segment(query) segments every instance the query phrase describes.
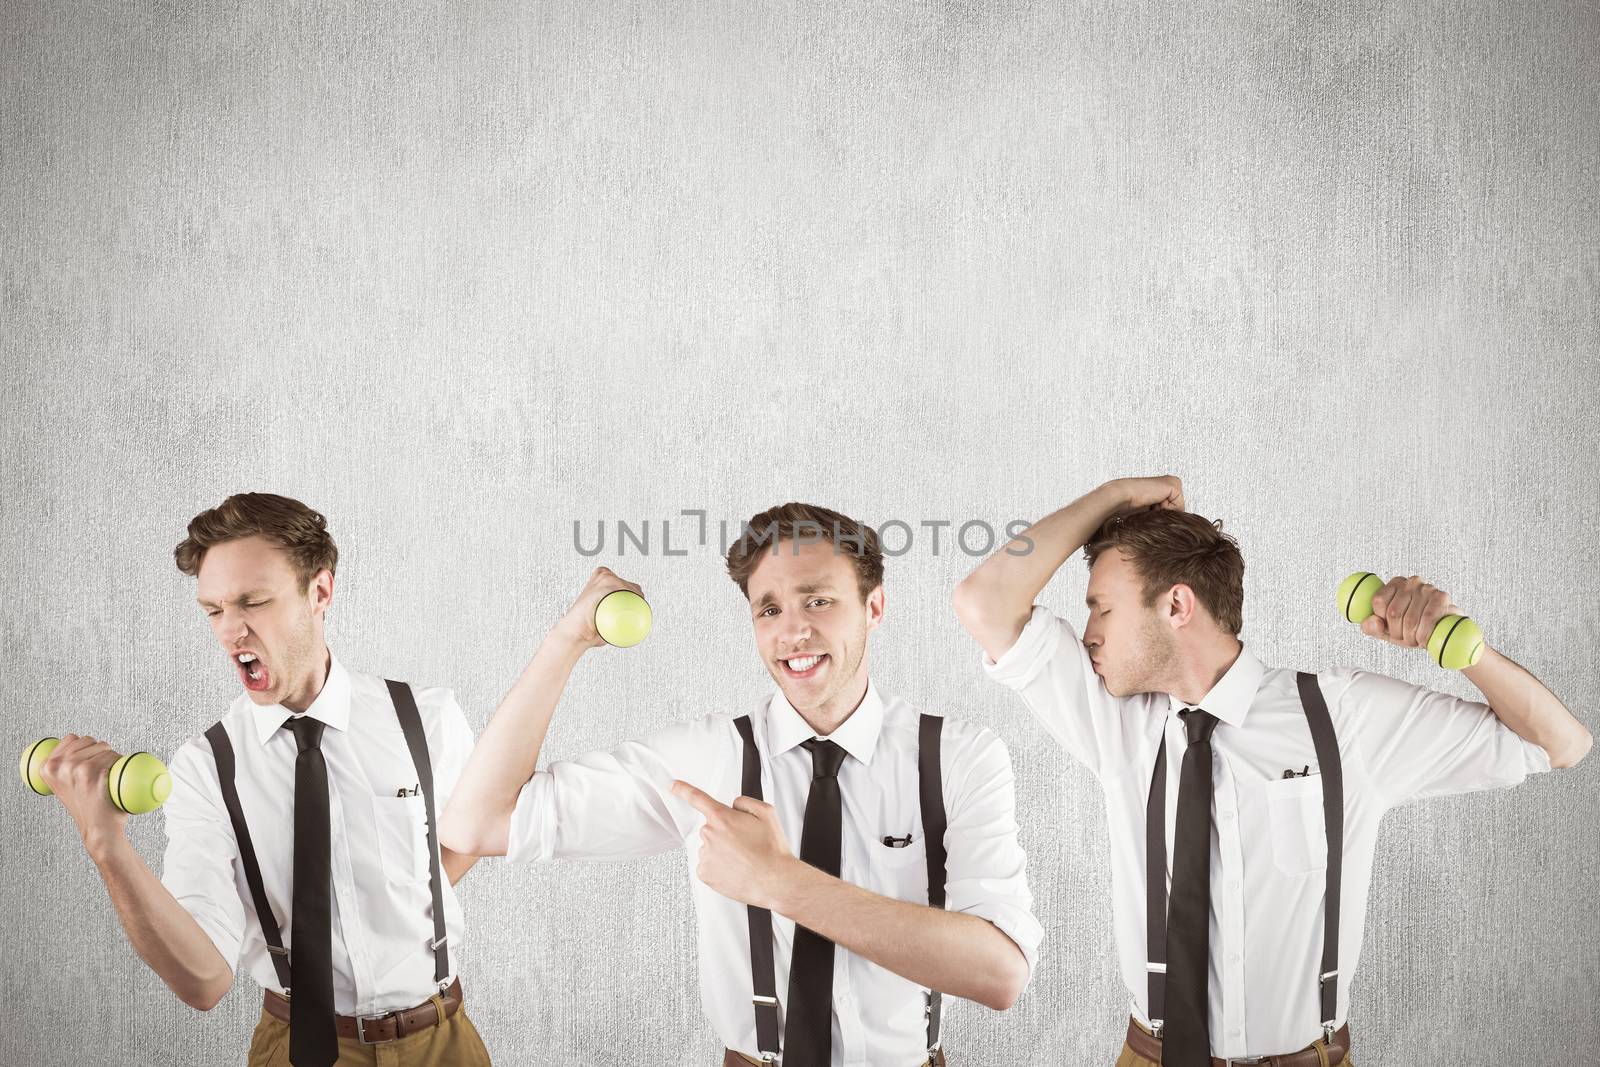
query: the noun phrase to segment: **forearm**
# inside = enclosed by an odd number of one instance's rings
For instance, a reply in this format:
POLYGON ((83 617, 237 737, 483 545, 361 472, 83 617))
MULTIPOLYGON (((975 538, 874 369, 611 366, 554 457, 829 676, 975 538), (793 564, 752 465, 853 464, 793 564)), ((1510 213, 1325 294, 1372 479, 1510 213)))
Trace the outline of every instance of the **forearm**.
POLYGON ((149 868, 125 836, 119 833, 89 849, 128 939, 139 955, 186 1004, 204 1011, 214 1006, 232 985, 232 969, 206 933, 149 868))
POLYGON ((478 856, 459 853, 441 845, 441 871, 450 885, 455 886, 467 872, 479 860, 478 856))
POLYGON ((1028 965, 1022 952, 1008 936, 983 918, 884 897, 831 876, 795 858, 782 878, 771 908, 842 947, 917 984, 1005 1011, 1028 981, 1028 965))
POLYGON ((548 726, 573 669, 585 646, 553 630, 500 704, 471 753, 440 822, 440 842, 448 849, 464 855, 503 855, 507 851, 510 819, 520 790, 533 775, 548 726))
POLYGON ((1062 564, 1088 541, 1105 520, 1130 503, 1114 481, 1100 486, 1039 521, 987 559, 959 584, 955 596, 955 609, 962 624, 995 660, 1015 641, 1027 621, 1034 601, 1062 564))
POLYGON ((1552 767, 1567 767, 1576 764, 1587 753, 1592 741, 1590 733, 1552 692, 1529 671, 1492 647, 1486 646, 1480 662, 1462 671, 1482 693, 1497 717, 1520 737, 1543 748, 1549 756, 1552 767))

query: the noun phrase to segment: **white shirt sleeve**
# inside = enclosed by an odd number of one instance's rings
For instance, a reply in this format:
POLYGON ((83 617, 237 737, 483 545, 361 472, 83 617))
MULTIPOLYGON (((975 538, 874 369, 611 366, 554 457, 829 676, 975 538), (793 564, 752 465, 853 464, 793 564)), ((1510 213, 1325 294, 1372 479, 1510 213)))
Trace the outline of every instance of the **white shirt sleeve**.
POLYGON ((438 710, 437 734, 430 742, 430 757, 433 773, 435 811, 442 814, 446 810, 451 796, 473 747, 473 735, 453 690, 446 688, 437 688, 418 694, 419 705, 425 701, 438 710))
MULTIPOLYGON (((944 792, 947 799, 947 854, 946 909, 986 918, 1016 943, 1032 973, 1044 931, 1032 911, 1033 899, 1026 880, 1026 856, 1017 839, 1013 771, 1006 746, 992 730, 978 729, 970 735, 970 743, 957 745, 944 760, 944 792)), ((944 725, 947 737, 954 732, 949 721, 944 725)))
POLYGON ((206 933, 235 974, 245 933, 246 911, 235 881, 234 862, 239 852, 233 828, 222 799, 215 766, 209 747, 191 741, 178 750, 168 768, 173 788, 162 809, 167 840, 161 882, 206 933))
POLYGON ((1094 673, 1089 654, 1070 623, 1037 604, 1016 642, 995 662, 980 653, 983 670, 991 678, 1019 691, 1036 720, 1074 757, 1102 780, 1120 773, 1137 750, 1144 719, 1124 712, 1125 701, 1108 693, 1101 678, 1094 673))
POLYGON ((724 716, 708 716, 672 726, 641 740, 628 741, 608 751, 591 752, 571 760, 558 760, 534 774, 521 790, 510 822, 507 859, 513 862, 535 862, 556 859, 623 859, 647 856, 678 848, 701 820, 697 812, 670 792, 673 780, 681 778, 724 800, 717 773, 732 752, 734 729, 724 716))
POLYGON ((1338 728, 1352 730, 1369 771, 1372 786, 1393 806, 1428 797, 1505 787, 1522 783, 1528 774, 1549 771, 1549 757, 1540 746, 1522 739, 1496 716, 1490 706, 1366 671, 1345 669, 1326 673, 1333 685, 1345 684, 1338 701, 1338 728))

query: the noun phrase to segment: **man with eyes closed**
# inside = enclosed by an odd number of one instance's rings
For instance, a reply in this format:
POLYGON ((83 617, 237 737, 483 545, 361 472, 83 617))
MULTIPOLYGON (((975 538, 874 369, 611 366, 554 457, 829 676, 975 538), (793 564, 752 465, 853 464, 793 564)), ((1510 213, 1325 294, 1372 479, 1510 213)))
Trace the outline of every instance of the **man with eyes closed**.
MULTIPOLYGON (((1118 1067, 1270 1064, 1274 1067, 1326 1067, 1354 1063, 1347 1017, 1380 821, 1388 809, 1423 798, 1514 785, 1534 773, 1575 764, 1590 747, 1590 733, 1535 676, 1492 647, 1463 672, 1483 696, 1473 701, 1357 669, 1296 672, 1265 665, 1242 639, 1244 561, 1238 544, 1215 523, 1187 511, 1180 479, 1170 476, 1109 481, 1043 519, 980 565, 956 590, 957 617, 981 647, 984 673, 1017 691, 1050 735, 1093 773, 1103 790, 1109 829, 1114 932, 1131 1011, 1118 1067), (1082 632, 1035 601, 1061 565, 1081 548, 1090 567, 1082 632)), ((1391 580, 1376 596, 1361 632, 1401 647, 1424 648, 1437 620, 1455 611, 1448 595, 1415 576, 1391 580)))
MULTIPOLYGON (((1001 1010, 1013 1003, 1029 979, 1042 931, 1034 918, 1013 813, 1013 779, 1006 747, 990 730, 919 712, 869 679, 869 638, 885 617, 882 552, 875 531, 835 511, 792 502, 755 515, 727 554, 727 570, 747 600, 758 653, 776 688, 742 713, 714 712, 617 747, 535 768, 548 725, 573 668, 586 651, 604 644, 594 628, 595 607, 609 591, 639 588, 601 567, 547 637, 482 734, 442 823, 447 846, 472 855, 507 855, 514 861, 629 858, 684 848, 697 916, 703 1007, 725 1050, 724 1065, 782 1062, 787 1067, 943 1065, 939 1034, 940 994, 949 993, 1001 1010)), ((695 695, 662 694, 674 704, 695 695)))
POLYGON ((195 517, 174 554, 180 571, 197 579, 197 598, 244 689, 217 724, 181 748, 171 761, 172 793, 163 807, 168 841, 162 878, 152 874, 125 835, 125 816, 108 802, 103 782, 116 755, 104 741, 67 735, 46 762, 41 774, 73 816, 133 948, 185 1003, 204 1011, 219 1003, 242 965, 263 989, 263 1008, 248 1051, 249 1067, 378 1064, 400 1067, 489 1064, 488 1054, 466 1013, 453 967, 464 925, 452 886, 475 861, 436 844, 431 820, 447 801, 471 747, 471 733, 451 690, 410 686, 347 669, 325 644, 325 617, 332 603, 337 551, 322 515, 295 499, 245 492, 195 517))

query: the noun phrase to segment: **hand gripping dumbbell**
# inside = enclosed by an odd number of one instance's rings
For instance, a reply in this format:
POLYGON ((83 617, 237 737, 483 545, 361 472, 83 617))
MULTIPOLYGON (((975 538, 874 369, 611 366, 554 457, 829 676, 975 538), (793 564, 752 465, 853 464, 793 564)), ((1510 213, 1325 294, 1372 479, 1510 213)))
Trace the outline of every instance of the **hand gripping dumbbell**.
MULTIPOLYGON (((166 766, 154 755, 142 751, 119 757, 107 773, 107 792, 110 802, 121 811, 131 814, 147 813, 160 807, 171 793, 171 781, 166 766)), ((42 796, 52 795, 53 791, 43 780, 40 771, 43 764, 60 742, 60 738, 48 737, 37 741, 23 751, 18 767, 23 781, 35 793, 42 796)))
MULTIPOLYGON (((1471 618, 1458 614, 1447 614, 1437 622, 1427 643, 1428 652, 1437 665, 1450 669, 1461 669, 1475 665, 1481 659, 1485 646, 1482 630, 1471 618)), ((1374 572, 1357 572, 1350 575, 1340 584, 1337 595, 1339 608, 1347 621, 1359 625, 1373 614, 1373 596, 1387 584, 1374 572)))

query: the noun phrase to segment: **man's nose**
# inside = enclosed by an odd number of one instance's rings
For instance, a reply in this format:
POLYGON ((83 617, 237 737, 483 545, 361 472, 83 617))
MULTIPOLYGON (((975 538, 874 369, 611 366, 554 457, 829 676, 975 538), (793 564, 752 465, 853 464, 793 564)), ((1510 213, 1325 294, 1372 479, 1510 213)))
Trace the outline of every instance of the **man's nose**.
POLYGON ((247 634, 247 628, 242 618, 238 616, 229 617, 225 612, 218 628, 218 633, 221 640, 230 647, 239 643, 247 634))
POLYGON ((809 621, 802 616, 791 614, 782 629, 781 637, 784 643, 790 647, 797 645, 811 637, 812 630, 809 621))

